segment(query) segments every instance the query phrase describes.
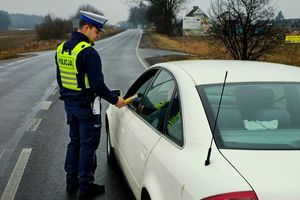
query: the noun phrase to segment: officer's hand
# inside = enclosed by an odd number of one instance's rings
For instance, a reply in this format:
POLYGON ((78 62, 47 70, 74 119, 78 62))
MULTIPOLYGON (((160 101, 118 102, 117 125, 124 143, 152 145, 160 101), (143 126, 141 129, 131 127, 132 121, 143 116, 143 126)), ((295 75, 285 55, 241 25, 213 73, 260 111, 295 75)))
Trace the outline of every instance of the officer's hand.
POLYGON ((119 108, 120 108, 124 106, 126 106, 126 104, 123 98, 124 97, 118 97, 118 102, 114 105, 119 108))

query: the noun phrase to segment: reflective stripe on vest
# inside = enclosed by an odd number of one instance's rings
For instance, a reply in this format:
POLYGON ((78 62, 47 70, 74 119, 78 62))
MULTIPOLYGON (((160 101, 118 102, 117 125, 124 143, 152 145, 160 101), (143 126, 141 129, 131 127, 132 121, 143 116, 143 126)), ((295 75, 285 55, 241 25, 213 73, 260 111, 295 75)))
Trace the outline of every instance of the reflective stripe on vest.
POLYGON ((168 128, 171 128, 180 118, 180 112, 178 112, 175 116, 168 120, 168 128))
MULTIPOLYGON (((85 42, 81 42, 77 44, 71 52, 70 55, 68 51, 63 52, 63 47, 65 43, 65 41, 58 46, 56 53, 57 53, 57 61, 60 75, 62 84, 63 87, 69 89, 73 90, 80 91, 83 89, 78 86, 77 76, 78 72, 76 64, 76 60, 79 53, 86 48, 91 46, 89 43, 85 42)), ((87 74, 84 74, 85 89, 86 88, 90 88, 89 82, 88 79, 87 74)))

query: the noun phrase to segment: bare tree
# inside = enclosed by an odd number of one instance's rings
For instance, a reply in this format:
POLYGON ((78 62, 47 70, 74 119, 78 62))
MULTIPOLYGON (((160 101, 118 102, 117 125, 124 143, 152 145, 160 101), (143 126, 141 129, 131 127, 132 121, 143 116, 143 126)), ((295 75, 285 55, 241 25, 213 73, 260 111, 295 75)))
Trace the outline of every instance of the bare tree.
POLYGON ((161 19, 162 24, 165 28, 165 30, 168 35, 172 35, 175 22, 176 22, 176 14, 180 11, 182 7, 186 2, 186 0, 147 0, 152 4, 153 8, 156 8, 158 12, 156 13, 160 13, 160 16, 156 16, 161 19))
POLYGON ((134 3, 144 2, 149 4, 149 10, 148 17, 151 22, 155 24, 159 32, 169 34, 167 35, 172 35, 173 33, 174 26, 176 22, 176 15, 183 7, 187 0, 126 0, 131 3, 136 2, 134 3))
POLYGON ((212 31, 214 38, 224 44, 231 56, 236 59, 247 60, 256 60, 270 50, 274 48, 277 44, 276 36, 277 32, 275 27, 273 18, 274 16, 273 6, 271 6, 271 0, 217 0, 211 5, 210 14, 212 22, 212 31))
POLYGON ((63 39, 67 37, 67 33, 68 34, 72 31, 71 22, 71 21, 58 18, 53 15, 49 14, 47 14, 44 18, 42 23, 38 25, 35 26, 35 29, 38 35, 39 39, 43 40, 56 39, 63 39))
POLYGON ((132 27, 138 28, 137 27, 140 25, 144 27, 149 25, 149 21, 146 19, 148 8, 148 6, 142 2, 139 2, 141 3, 137 6, 131 7, 129 11, 129 14, 128 23, 132 25, 132 27))
POLYGON ((284 16, 282 12, 283 11, 279 11, 279 12, 276 17, 275 20, 276 22, 280 22, 284 20, 284 16))

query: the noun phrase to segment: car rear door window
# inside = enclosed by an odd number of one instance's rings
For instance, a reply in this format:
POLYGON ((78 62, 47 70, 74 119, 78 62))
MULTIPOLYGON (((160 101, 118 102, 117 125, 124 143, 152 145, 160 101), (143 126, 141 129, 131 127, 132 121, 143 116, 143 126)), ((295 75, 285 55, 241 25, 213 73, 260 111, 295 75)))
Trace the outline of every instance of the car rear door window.
POLYGON ((166 70, 162 70, 153 82, 148 91, 141 101, 138 110, 139 115, 146 120, 150 124, 159 131, 162 132, 165 119, 168 111, 175 87, 175 82, 172 76, 166 70))
POLYGON ((167 137, 171 139, 173 141, 180 146, 184 145, 183 144, 183 133, 182 118, 180 106, 180 100, 179 96, 178 91, 176 91, 174 96, 170 110, 166 123, 166 129, 165 133, 167 137))

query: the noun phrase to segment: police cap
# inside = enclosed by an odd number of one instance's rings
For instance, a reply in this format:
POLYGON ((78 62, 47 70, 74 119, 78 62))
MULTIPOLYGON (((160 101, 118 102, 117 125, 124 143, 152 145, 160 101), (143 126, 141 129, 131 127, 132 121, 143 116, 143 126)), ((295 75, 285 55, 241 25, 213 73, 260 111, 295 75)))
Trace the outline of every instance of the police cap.
POLYGON ((98 30, 103 32, 103 26, 108 20, 109 19, 105 17, 101 15, 100 15, 85 11, 80 11, 80 19, 96 27, 98 30))

